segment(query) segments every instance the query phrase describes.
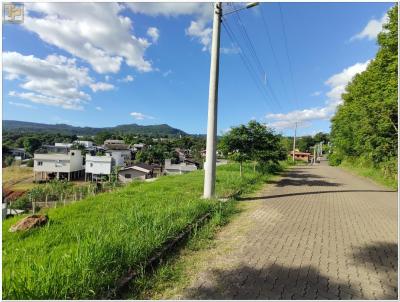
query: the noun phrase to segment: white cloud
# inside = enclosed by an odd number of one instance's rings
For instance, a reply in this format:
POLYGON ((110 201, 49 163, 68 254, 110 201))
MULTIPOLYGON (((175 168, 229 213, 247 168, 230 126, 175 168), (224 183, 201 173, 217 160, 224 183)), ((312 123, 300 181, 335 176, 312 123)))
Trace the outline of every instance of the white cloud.
POLYGON ((135 119, 138 120, 153 119, 154 119, 154 117, 147 115, 144 114, 139 112, 133 112, 129 114, 135 119))
POLYGON ((278 129, 285 129, 294 128, 296 121, 301 128, 311 126, 311 121, 318 120, 330 119, 335 112, 338 105, 342 104, 343 101, 341 95, 345 92, 345 88, 355 75, 364 71, 367 67, 370 61, 369 60, 363 63, 357 63, 343 70, 339 73, 332 76, 324 83, 330 87, 330 90, 326 93, 327 99, 324 107, 303 109, 304 110, 297 110, 287 113, 267 114, 265 119, 269 120, 268 125, 278 129))
POLYGON ((185 33, 196 40, 203 45, 202 51, 206 51, 210 49, 212 30, 210 24, 212 19, 213 9, 212 5, 209 3, 198 3, 193 2, 189 3, 125 3, 134 13, 140 13, 155 17, 156 16, 173 17, 182 16, 180 15, 194 16, 194 20, 192 20, 188 28, 186 28, 185 33))
POLYGON ((230 46, 232 47, 222 47, 220 48, 220 52, 223 54, 238 54, 242 51, 241 50, 239 47, 232 45, 230 46))
POLYGON ((14 91, 9 95, 32 101, 35 103, 39 103, 61 107, 67 109, 73 109, 82 110, 84 104, 92 98, 89 95, 81 89, 87 87, 91 87, 94 91, 106 88, 103 83, 95 83, 88 73, 88 68, 80 67, 76 66, 76 60, 62 56, 50 55, 43 59, 38 58, 31 55, 26 56, 16 52, 5 52, 3 55, 3 70, 7 75, 11 74, 16 79, 21 80, 20 87, 30 92, 19 93, 14 91))
POLYGON ((312 93, 311 96, 317 96, 321 95, 322 92, 320 91, 316 91, 312 93))
POLYGON ((113 90, 115 88, 114 85, 108 83, 100 82, 96 82, 98 83, 90 84, 90 88, 95 92, 100 91, 104 91, 113 90))
POLYGON ((154 27, 149 27, 147 31, 147 35, 148 35, 152 38, 152 42, 155 43, 158 41, 160 35, 159 32, 158 28, 154 27))
POLYGON ((22 103, 16 102, 14 102, 10 101, 9 104, 15 106, 24 108, 28 108, 30 109, 35 108, 35 107, 29 104, 22 103))
POLYGON ((102 107, 98 106, 97 106, 94 108, 98 111, 102 111, 103 110, 102 107))
POLYGON ((134 77, 130 75, 128 75, 122 79, 118 80, 121 82, 130 82, 134 81, 134 77))
POLYGON ((23 25, 27 30, 37 33, 42 40, 88 62, 97 73, 115 73, 119 71, 122 62, 143 72, 152 71, 152 63, 144 58, 145 51, 152 44, 145 39, 136 37, 132 33, 132 23, 129 18, 120 14, 124 6, 116 3, 27 3, 25 18, 23 25), (42 17, 34 17, 31 12, 39 13, 42 17))
POLYGON ((163 77, 165 77, 169 76, 172 72, 172 71, 170 68, 169 70, 165 72, 161 75, 163 75, 163 77))
POLYGON ((202 50, 205 51, 209 50, 211 46, 212 34, 212 28, 207 26, 208 22, 206 21, 208 20, 200 19, 196 21, 191 21, 189 28, 186 29, 186 34, 191 37, 198 40, 199 43, 203 45, 203 46, 202 50))
POLYGON ((383 25, 383 24, 388 22, 388 15, 386 14, 385 13, 381 19, 374 19, 370 20, 362 31, 351 38, 350 41, 356 40, 360 40, 365 39, 372 40, 376 39, 377 35, 382 31, 383 25))

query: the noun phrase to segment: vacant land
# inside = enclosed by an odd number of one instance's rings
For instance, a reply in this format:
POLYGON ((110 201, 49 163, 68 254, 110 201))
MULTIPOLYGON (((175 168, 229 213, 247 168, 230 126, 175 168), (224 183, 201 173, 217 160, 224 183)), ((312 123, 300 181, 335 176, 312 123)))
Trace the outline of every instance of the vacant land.
MULTIPOLYGON (((166 242, 177 235, 191 223, 207 212, 217 215, 224 205, 216 200, 202 200, 203 171, 197 171, 186 175, 168 176, 151 183, 136 182, 114 192, 100 194, 62 208, 48 210, 49 222, 47 226, 24 233, 8 233, 9 227, 22 217, 10 219, 3 223, 3 299, 56 299, 99 298, 112 291, 117 281, 129 268, 140 271, 149 257, 166 242)), ((237 164, 230 164, 217 168, 217 193, 219 197, 226 197, 233 194, 237 195, 253 191, 260 187, 268 176, 254 173, 251 165, 245 166, 244 177, 240 178, 237 164)))

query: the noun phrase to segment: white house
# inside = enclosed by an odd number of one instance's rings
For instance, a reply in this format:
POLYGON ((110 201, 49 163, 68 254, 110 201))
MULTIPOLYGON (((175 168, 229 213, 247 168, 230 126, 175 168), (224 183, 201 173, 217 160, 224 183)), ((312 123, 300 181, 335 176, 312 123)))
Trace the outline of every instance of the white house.
POLYGON ((34 154, 34 167, 33 169, 35 182, 38 178, 44 180, 56 178, 57 179, 66 179, 71 180, 80 178, 84 173, 83 157, 80 150, 71 150, 68 148, 64 148, 57 146, 53 150, 57 150, 57 152, 53 152, 52 153, 52 149, 45 150, 44 153, 39 153, 40 151, 34 154))
POLYGON ((85 180, 96 180, 101 179, 102 175, 106 175, 110 178, 111 172, 112 174, 112 169, 114 165, 114 161, 112 157, 108 155, 109 156, 92 156, 88 154, 86 155, 85 166, 85 180))
POLYGON ((93 147, 93 143, 94 142, 90 141, 77 140, 73 142, 76 144, 81 145, 85 147, 85 148, 89 148, 93 147))
POLYGON ((197 166, 194 164, 181 163, 177 164, 173 164, 171 163, 171 159, 165 159, 165 165, 164 170, 166 174, 181 174, 186 173, 197 170, 197 166))
POLYGON ((131 159, 131 152, 129 149, 129 145, 124 144, 124 141, 118 140, 106 140, 104 144, 105 149, 106 149, 105 153, 113 158, 116 166, 125 166, 127 162, 131 159))
POLYGON ((148 179, 153 177, 153 167, 149 165, 140 163, 139 164, 121 169, 118 173, 118 179, 122 182, 127 183, 125 182, 130 182, 135 179, 141 179, 143 180, 148 179))

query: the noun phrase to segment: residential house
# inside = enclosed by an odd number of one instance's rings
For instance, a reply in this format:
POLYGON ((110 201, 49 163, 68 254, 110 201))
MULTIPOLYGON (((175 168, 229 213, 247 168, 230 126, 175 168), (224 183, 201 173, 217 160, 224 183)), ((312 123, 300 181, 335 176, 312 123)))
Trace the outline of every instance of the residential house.
POLYGON ((166 174, 181 174, 186 173, 197 170, 197 166, 194 164, 190 164, 183 162, 184 163, 174 164, 171 163, 171 159, 165 159, 165 163, 164 170, 166 174))
POLYGON ((13 156, 15 160, 23 160, 27 159, 31 157, 27 152, 25 152, 24 148, 11 148, 10 150, 9 148, 9 153, 13 156))
POLYGON ((85 168, 85 181, 88 180, 95 181, 102 180, 102 176, 107 176, 109 180, 114 166, 114 160, 111 155, 101 156, 93 156, 89 154, 86 155, 85 168))
POLYGON ((125 141, 119 140, 108 140, 104 142, 105 153, 113 158, 116 166, 125 166, 128 161, 132 159, 132 155, 128 145, 123 142, 125 141))
POLYGON ((86 148, 92 148, 94 145, 92 141, 85 141, 81 140, 77 140, 73 142, 73 143, 84 146, 86 148))
POLYGON ((42 148, 36 151, 34 155, 34 165, 33 169, 34 173, 34 180, 65 179, 71 180, 78 179, 84 175, 84 159, 80 150, 72 150, 68 147, 54 146, 47 146, 46 148, 42 148))
MULTIPOLYGON (((296 152, 294 154, 295 160, 301 160, 306 162, 310 162, 310 161, 312 157, 311 153, 305 152, 294 151, 296 152)), ((293 151, 290 151, 289 155, 292 159, 293 155, 293 151)))
POLYGON ((133 181, 135 179, 141 179, 143 180, 148 179, 153 177, 153 166, 142 163, 139 163, 132 166, 121 169, 118 173, 118 180, 124 183, 133 181))

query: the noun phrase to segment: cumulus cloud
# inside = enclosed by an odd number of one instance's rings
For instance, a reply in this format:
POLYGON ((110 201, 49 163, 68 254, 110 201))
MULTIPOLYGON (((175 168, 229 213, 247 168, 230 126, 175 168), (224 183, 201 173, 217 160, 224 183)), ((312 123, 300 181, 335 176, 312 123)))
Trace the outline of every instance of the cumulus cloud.
POLYGON ((158 28, 154 27, 149 27, 147 31, 147 35, 148 35, 152 38, 152 42, 155 43, 158 41, 159 37, 159 32, 158 28))
POLYGON ((154 117, 147 115, 144 114, 139 112, 131 112, 130 114, 133 118, 137 120, 154 119, 154 117))
POLYGON ((114 85, 108 83, 100 82, 96 82, 98 83, 90 84, 90 88, 95 92, 100 91, 104 91, 113 90, 115 88, 114 85))
POLYGON ((197 3, 194 2, 190 3, 125 3, 133 12, 144 14, 155 17, 156 16, 173 17, 182 16, 180 15, 194 16, 194 20, 191 21, 189 27, 185 29, 185 33, 192 38, 196 40, 203 46, 201 50, 206 51, 210 49, 212 31, 211 24, 213 9, 212 5, 209 3, 197 3))
POLYGON ((145 51, 151 44, 147 39, 135 37, 132 33, 132 23, 129 18, 120 14, 124 6, 117 3, 27 3, 25 18, 23 25, 28 31, 35 32, 44 41, 88 62, 97 73, 115 73, 119 71, 122 62, 143 72, 147 72, 152 70, 151 62, 145 59, 145 51), (41 17, 34 17, 39 13, 41 17))
POLYGON ((325 85, 329 86, 330 90, 326 93, 327 99, 324 107, 318 107, 292 111, 287 113, 267 114, 266 117, 269 126, 278 129, 285 129, 294 128, 296 122, 303 128, 311 125, 310 121, 329 119, 333 116, 338 105, 342 104, 343 101, 341 95, 345 92, 345 88, 355 75, 364 71, 367 67, 370 61, 369 60, 363 63, 357 63, 349 67, 344 69, 339 73, 332 75, 329 79, 325 81, 325 85))
POLYGON ((381 32, 383 28, 383 24, 387 23, 388 21, 388 15, 385 13, 381 19, 374 19, 370 20, 361 32, 351 37, 350 41, 359 40, 365 39, 372 40, 376 39, 377 35, 381 32))
POLYGON ((38 103, 55 106, 59 106, 66 109, 71 109, 82 110, 85 103, 91 99, 89 95, 81 89, 88 86, 94 91, 108 89, 111 84, 101 83, 96 83, 88 74, 88 68, 80 67, 76 66, 76 60, 62 56, 50 55, 43 59, 38 58, 32 55, 25 56, 17 52, 5 52, 3 55, 3 71, 8 75, 14 75, 12 77, 21 81, 20 87, 28 91, 20 93, 13 91, 10 95, 38 103))

